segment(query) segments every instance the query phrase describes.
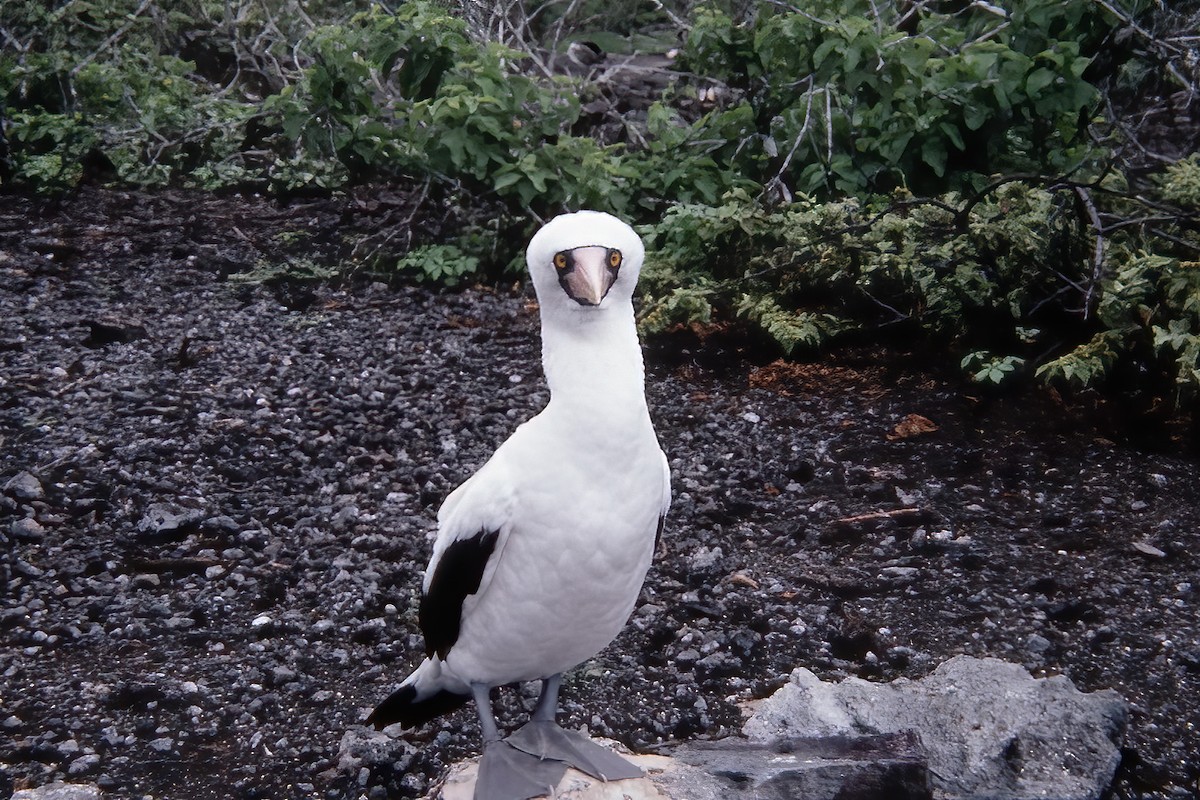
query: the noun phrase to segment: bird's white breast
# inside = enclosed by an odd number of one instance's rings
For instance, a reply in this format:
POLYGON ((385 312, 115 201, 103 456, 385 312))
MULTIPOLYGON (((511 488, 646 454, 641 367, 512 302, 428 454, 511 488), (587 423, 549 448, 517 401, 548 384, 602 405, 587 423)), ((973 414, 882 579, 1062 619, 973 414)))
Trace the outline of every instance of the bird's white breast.
POLYGON ((457 644, 448 655, 446 667, 465 682, 503 683, 540 678, 563 671, 593 656, 616 636, 632 611, 651 560, 663 495, 661 456, 648 420, 630 435, 614 437, 583 449, 568 436, 555 435, 555 418, 544 415, 523 426, 495 456, 507 462, 505 473, 515 480, 515 506, 507 542, 486 590, 464 602, 463 627, 457 644))

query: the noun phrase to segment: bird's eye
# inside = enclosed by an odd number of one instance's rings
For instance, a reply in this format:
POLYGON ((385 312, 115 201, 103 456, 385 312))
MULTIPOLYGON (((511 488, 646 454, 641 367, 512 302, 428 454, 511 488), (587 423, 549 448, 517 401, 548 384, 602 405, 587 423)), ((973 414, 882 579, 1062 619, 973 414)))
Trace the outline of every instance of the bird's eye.
POLYGON ((622 255, 620 251, 615 249, 611 249, 608 254, 608 263, 610 268, 615 268, 619 267, 622 261, 622 255))
POLYGON ((565 269, 567 266, 567 258, 564 252, 559 252, 554 257, 554 264, 557 269, 565 269))

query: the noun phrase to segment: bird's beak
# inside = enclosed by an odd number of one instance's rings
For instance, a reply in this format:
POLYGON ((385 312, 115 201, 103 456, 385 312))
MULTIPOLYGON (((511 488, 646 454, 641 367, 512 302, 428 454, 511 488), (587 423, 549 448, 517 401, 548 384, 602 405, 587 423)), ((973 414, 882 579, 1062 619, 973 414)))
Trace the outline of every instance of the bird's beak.
POLYGON ((584 246, 558 255, 566 257, 556 261, 556 268, 560 284, 569 297, 584 306, 597 306, 604 299, 617 277, 619 266, 619 256, 615 267, 611 259, 613 251, 601 246, 584 246))

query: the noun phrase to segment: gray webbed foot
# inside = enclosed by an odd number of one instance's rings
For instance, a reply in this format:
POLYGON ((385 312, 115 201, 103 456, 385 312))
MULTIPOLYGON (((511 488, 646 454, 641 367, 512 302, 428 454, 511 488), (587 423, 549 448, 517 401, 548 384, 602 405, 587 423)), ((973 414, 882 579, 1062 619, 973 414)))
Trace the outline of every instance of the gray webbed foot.
POLYGON ((645 774, 641 769, 610 750, 592 741, 585 735, 563 729, 553 721, 536 719, 529 722, 504 740, 505 743, 530 755, 543 759, 551 759, 577 769, 600 780, 609 781, 641 777, 645 774))
POLYGON ((480 761, 474 793, 474 800, 523 800, 552 796, 554 790, 565 774, 567 765, 559 761, 544 759, 513 746, 504 741, 494 741, 486 744, 480 761))

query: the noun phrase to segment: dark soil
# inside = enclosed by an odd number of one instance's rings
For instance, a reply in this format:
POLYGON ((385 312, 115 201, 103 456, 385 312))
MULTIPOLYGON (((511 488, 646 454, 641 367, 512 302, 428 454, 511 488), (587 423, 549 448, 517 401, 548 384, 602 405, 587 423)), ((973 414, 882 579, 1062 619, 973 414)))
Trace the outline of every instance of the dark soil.
MULTIPOLYGON (((360 723, 422 654, 414 608, 437 505, 545 400, 532 295, 516 290, 437 293, 417 288, 240 283, 229 276, 307 253, 336 257, 351 232, 405 224, 404 203, 316 200, 284 207, 258 198, 88 191, 53 208, 25 198, 0 197, 0 574, 6 585, 0 608, 0 768, 18 788, 60 779, 99 783, 112 798, 414 797, 479 742, 469 707, 402 739, 369 732, 360 723)), ((1116 797, 1193 797, 1200 774, 1200 466, 1193 457, 1122 444, 1046 394, 987 399, 911 354, 858 350, 812 364, 782 364, 731 332, 701 331, 652 340, 647 348, 651 408, 674 471, 676 496, 664 544, 630 625, 612 646, 572 674, 565 689, 565 720, 646 750, 679 739, 728 736, 740 727, 742 701, 769 695, 797 665, 825 677, 918 678, 954 654, 990 655, 1024 664, 1036 675, 1063 673, 1085 690, 1114 687, 1131 703, 1131 728, 1116 797)), ((512 725, 533 698, 507 690, 499 702, 503 724, 512 725)))

